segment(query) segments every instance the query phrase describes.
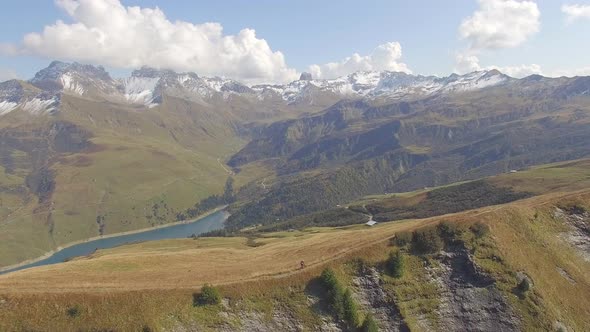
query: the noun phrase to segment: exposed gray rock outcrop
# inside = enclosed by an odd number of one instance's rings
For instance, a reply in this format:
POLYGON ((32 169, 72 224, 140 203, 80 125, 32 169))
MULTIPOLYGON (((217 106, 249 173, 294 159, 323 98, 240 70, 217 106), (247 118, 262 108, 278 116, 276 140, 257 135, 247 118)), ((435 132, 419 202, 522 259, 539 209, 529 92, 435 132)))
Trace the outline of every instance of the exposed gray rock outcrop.
POLYGON ((380 331, 386 332, 409 331, 409 330, 404 322, 398 309, 387 296, 381 285, 381 280, 378 271, 374 268, 366 268, 360 276, 354 278, 353 283, 355 287, 355 294, 359 303, 366 312, 372 313, 380 328, 380 331))
POLYGON ((311 81, 313 79, 311 73, 306 72, 302 72, 304 73, 301 73, 299 80, 311 81))
POLYGON ((217 327, 217 330, 227 332, 252 332, 294 331, 303 331, 303 325, 295 318, 291 312, 282 308, 276 308, 273 312, 270 320, 261 313, 254 311, 242 311, 238 312, 224 311, 220 312, 219 314, 227 324, 217 327))
POLYGON ((440 288, 439 329, 443 331, 518 331, 519 320, 502 294, 494 285, 494 280, 481 272, 466 249, 458 249, 451 252, 443 252, 440 257, 440 266, 428 268, 431 276, 438 284, 440 288))
POLYGON ((582 208, 576 207, 566 209, 556 208, 554 212, 554 217, 558 220, 563 222, 568 226, 570 230, 561 234, 560 237, 573 247, 581 255, 583 259, 590 262, 590 213, 582 208))

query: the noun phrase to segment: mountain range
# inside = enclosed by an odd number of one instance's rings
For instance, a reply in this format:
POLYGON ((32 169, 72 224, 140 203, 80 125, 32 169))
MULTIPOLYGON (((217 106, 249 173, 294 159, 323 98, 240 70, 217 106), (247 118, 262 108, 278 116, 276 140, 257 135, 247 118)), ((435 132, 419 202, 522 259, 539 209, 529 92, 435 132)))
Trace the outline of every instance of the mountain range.
POLYGON ((551 78, 534 75, 517 80, 494 70, 439 77, 390 72, 357 72, 337 79, 319 80, 304 72, 299 80, 286 84, 245 85, 235 80, 148 68, 135 69, 128 78, 115 79, 101 66, 54 62, 27 81, 11 80, 0 85, 0 330, 242 331, 311 330, 315 331, 384 330, 564 331, 583 330, 588 324, 589 283, 590 213, 590 77, 551 78), (190 238, 140 242, 96 251, 63 263, 4 273, 74 243, 111 235, 185 222, 221 207, 230 213, 222 229, 190 238), (202 303, 207 288, 213 302, 202 303))
POLYGON ((233 213, 227 224, 230 230, 271 223, 322 210, 370 194, 405 191, 497 174, 538 164, 580 158, 590 155, 590 77, 550 78, 534 75, 519 80, 493 70, 443 77, 413 75, 396 72, 358 72, 335 79, 319 80, 306 73, 290 84, 245 85, 235 80, 148 68, 135 69, 128 78, 114 79, 103 67, 54 61, 28 81, 12 80, 0 84, 0 266, 23 262, 66 244, 96 236, 165 224, 191 215, 195 205, 213 195, 221 194, 228 177, 234 178, 238 202, 230 207, 233 213))
POLYGON ((314 103, 313 96, 326 93, 336 98, 361 98, 370 100, 383 99, 388 101, 413 99, 445 94, 466 92, 501 86, 519 89, 521 93, 539 94, 539 90, 551 89, 565 97, 590 94, 588 79, 584 77, 566 78, 548 78, 537 75, 532 75, 523 79, 515 79, 496 70, 478 71, 463 75, 454 74, 444 77, 413 75, 400 72, 356 72, 349 75, 333 79, 313 79, 308 73, 303 73, 300 79, 287 84, 267 84, 248 86, 237 81, 218 77, 201 77, 194 73, 179 73, 169 70, 162 70, 146 67, 133 71, 130 77, 115 79, 101 66, 86 65, 55 61, 27 81, 11 80, 0 84, 0 114, 6 114, 20 108, 33 114, 50 113, 59 109, 60 95, 65 94, 134 105, 152 107, 162 104, 163 94, 186 98, 192 101, 206 103, 215 98, 226 99, 239 97, 262 102, 270 100, 281 100, 288 104, 301 102, 314 103))
MULTIPOLYGON (((19 108, 34 113, 56 111, 61 93, 92 98, 100 98, 111 101, 151 107, 162 104, 162 93, 182 96, 198 101, 205 102, 215 97, 227 99, 233 97, 254 98, 261 101, 280 98, 289 104, 310 98, 316 93, 331 93, 343 98, 365 97, 370 99, 384 97, 392 99, 399 98, 423 97, 439 93, 470 91, 493 86, 510 84, 518 81, 495 70, 476 72, 465 75, 453 75, 442 78, 431 76, 416 76, 399 72, 356 72, 347 76, 328 80, 316 80, 304 74, 302 79, 283 85, 263 85, 247 86, 235 80, 219 78, 201 77, 194 73, 182 73, 145 67, 132 72, 130 77, 115 80, 101 67, 54 61, 46 68, 38 72, 33 79, 26 82, 14 80, 2 83, 0 87, 0 108, 3 115, 19 108)), ((526 80, 544 80, 540 77, 531 77, 526 80)))

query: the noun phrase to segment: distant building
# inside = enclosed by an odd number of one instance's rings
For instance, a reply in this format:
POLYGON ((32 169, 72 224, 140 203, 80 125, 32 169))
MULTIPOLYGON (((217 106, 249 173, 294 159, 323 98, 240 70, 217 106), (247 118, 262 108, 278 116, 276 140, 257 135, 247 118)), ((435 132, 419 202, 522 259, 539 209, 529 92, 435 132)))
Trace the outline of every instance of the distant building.
POLYGON ((377 224, 377 222, 371 219, 372 220, 370 220, 365 224, 369 226, 375 226, 373 225, 377 224))

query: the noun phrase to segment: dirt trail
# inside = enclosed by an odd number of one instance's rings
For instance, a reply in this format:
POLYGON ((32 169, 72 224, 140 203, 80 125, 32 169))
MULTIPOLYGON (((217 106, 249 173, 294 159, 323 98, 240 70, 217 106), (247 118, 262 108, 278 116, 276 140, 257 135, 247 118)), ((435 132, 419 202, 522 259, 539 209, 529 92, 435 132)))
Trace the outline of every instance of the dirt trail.
POLYGON ((229 169, 222 163, 220 158, 217 158, 217 161, 219 164, 223 169, 223 170, 231 176, 233 176, 235 173, 231 170, 229 169))

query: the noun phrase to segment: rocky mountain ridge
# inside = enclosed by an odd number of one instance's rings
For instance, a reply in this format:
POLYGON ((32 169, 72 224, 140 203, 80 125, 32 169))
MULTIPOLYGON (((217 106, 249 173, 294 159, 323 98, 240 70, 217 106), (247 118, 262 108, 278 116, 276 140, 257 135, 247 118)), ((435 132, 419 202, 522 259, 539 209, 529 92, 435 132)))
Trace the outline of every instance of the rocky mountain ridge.
POLYGON ((14 80, 0 83, 0 115, 8 113, 20 108, 34 114, 45 114, 57 110, 61 94, 68 94, 151 108, 162 103, 163 95, 166 94, 202 103, 206 103, 215 98, 227 99, 233 96, 243 97, 255 103, 273 100, 286 104, 309 103, 323 95, 328 95, 337 99, 356 99, 361 98, 371 100, 380 99, 388 101, 409 100, 431 96, 480 90, 493 87, 511 85, 522 93, 534 93, 539 90, 561 88, 560 94, 571 95, 588 95, 590 91, 590 81, 586 78, 548 78, 536 75, 521 79, 512 78, 496 70, 478 71, 463 75, 452 74, 446 77, 426 76, 387 71, 357 72, 334 79, 315 79, 306 72, 297 80, 287 84, 265 84, 248 86, 235 80, 217 77, 203 77, 191 72, 183 73, 146 67, 133 71, 128 78, 115 79, 101 66, 96 66, 54 61, 46 68, 41 70, 30 80, 26 82, 14 80))

